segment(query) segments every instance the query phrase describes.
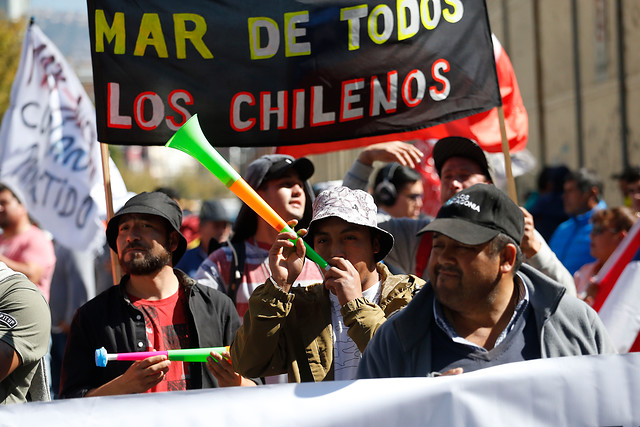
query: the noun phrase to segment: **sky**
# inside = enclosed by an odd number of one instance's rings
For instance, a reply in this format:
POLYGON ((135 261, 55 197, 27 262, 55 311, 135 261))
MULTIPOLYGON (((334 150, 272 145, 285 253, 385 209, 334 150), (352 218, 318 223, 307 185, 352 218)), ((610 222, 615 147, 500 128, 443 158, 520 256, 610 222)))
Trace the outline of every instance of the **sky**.
POLYGON ((43 9, 57 11, 80 12, 86 12, 86 0, 30 0, 30 9, 43 9))

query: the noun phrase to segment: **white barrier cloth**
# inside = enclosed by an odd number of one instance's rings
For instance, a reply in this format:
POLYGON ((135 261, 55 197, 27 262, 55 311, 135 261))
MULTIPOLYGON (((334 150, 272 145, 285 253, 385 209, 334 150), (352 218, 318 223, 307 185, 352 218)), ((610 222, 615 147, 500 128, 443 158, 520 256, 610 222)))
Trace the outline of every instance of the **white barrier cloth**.
POLYGON ((57 426, 81 425, 138 426, 306 426, 489 426, 640 426, 640 353, 621 355, 566 357, 509 364, 452 377, 386 379, 330 382, 311 384, 287 384, 248 388, 234 388, 123 396, 76 399, 43 403, 31 403, 0 408, 0 426, 29 426, 34 425, 57 426))

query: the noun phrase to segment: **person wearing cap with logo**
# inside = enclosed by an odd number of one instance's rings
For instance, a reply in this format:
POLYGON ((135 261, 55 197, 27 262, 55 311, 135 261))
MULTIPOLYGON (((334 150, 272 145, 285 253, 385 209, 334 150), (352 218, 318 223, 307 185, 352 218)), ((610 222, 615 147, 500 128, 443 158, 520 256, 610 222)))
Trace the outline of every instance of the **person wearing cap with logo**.
MULTIPOLYGON (((233 225, 233 233, 230 244, 215 251, 203 262, 194 277, 201 284, 212 287, 226 294, 235 302, 238 313, 242 318, 248 307, 249 297, 256 287, 263 283, 271 274, 268 261, 269 250, 279 234, 247 205, 243 204, 233 225)), ((298 220, 298 228, 308 225, 311 215, 311 205, 313 201, 313 191, 307 180, 314 174, 314 167, 311 161, 305 158, 296 159, 287 155, 265 155, 255 160, 248 166, 244 179, 285 221, 298 220)), ((305 286, 322 280, 321 269, 314 263, 310 262, 305 265, 295 285, 305 286)))
POLYGON ((73 319, 63 361, 61 380, 61 396, 65 398, 193 389, 238 385, 255 385, 255 383, 234 373, 229 363, 217 354, 211 354, 219 363, 210 362, 205 366, 198 363, 171 362, 164 356, 154 356, 133 363, 117 362, 109 363, 107 367, 96 367, 93 356, 96 349, 103 347, 110 353, 225 346, 230 344, 239 325, 239 319, 230 299, 215 290, 200 285, 179 270, 173 268, 185 252, 188 243, 179 230, 183 213, 176 202, 162 192, 140 193, 132 198, 108 221, 106 233, 108 244, 118 255, 118 260, 125 274, 118 285, 110 288, 80 307, 73 319))
POLYGON ((193 277, 202 263, 207 258, 210 253, 210 245, 213 238, 218 247, 227 240, 231 232, 231 220, 223 205, 220 201, 211 199, 203 201, 198 217, 199 219, 198 232, 200 239, 200 243, 197 247, 187 250, 182 258, 176 266, 176 267, 184 272, 189 276, 193 277))
MULTIPOLYGON (((493 184, 493 171, 484 151, 478 144, 468 138, 452 136, 439 140, 435 145, 432 152, 433 160, 441 182, 440 195, 443 204, 459 191, 478 183, 493 184)), ((404 242, 393 250, 385 260, 403 270, 414 273, 424 279, 428 278, 427 264, 431 247, 431 239, 429 235, 417 236, 416 232, 428 223, 429 219, 413 220, 389 218, 379 222, 380 227, 392 233, 397 240, 404 242)), ((525 262, 563 285, 572 296, 576 294, 573 277, 551 250, 544 239, 535 228, 532 215, 523 209, 525 217, 525 233, 521 247, 525 257, 525 262)), ((345 177, 343 184, 351 188, 361 188, 367 181, 374 160, 387 160, 394 158, 407 164, 418 163, 414 147, 397 141, 392 143, 377 144, 367 148, 360 155, 345 177)))
POLYGON ((370 194, 340 186, 326 190, 320 194, 313 204, 313 216, 304 238, 331 267, 324 274, 324 281, 304 288, 292 286, 305 265, 305 248, 300 239, 294 244, 289 240, 298 237, 293 233, 280 233, 269 253, 271 275, 266 282, 255 290, 249 300, 249 307, 231 348, 231 355, 234 368, 244 375, 272 375, 287 372, 290 382, 303 382, 354 379, 361 355, 371 338, 392 313, 406 306, 424 283, 420 278, 410 275, 391 275, 385 265, 380 262, 393 247, 393 236, 376 226, 377 209, 370 194))
POLYGON ((565 289, 534 269, 522 263, 520 242, 524 234, 524 215, 518 206, 495 186, 478 184, 460 191, 442 206, 435 220, 421 230, 433 235, 433 247, 428 265, 430 280, 409 305, 380 328, 365 351, 358 372, 358 378, 422 376, 468 372, 502 364, 541 358, 594 354, 615 353, 605 329, 595 312, 582 301, 568 295, 565 289))

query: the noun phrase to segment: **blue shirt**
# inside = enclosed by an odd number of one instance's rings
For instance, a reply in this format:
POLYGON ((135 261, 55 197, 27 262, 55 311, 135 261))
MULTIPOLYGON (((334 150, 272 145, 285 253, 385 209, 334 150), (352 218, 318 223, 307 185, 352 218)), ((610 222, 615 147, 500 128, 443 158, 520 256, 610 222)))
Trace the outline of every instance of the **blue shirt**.
POLYGON ((200 265, 209 255, 199 246, 189 250, 188 249, 175 267, 180 270, 187 274, 188 276, 193 278, 200 265))
POLYGON ((592 227, 590 220, 594 212, 607 207, 605 201, 600 201, 594 208, 583 214, 571 217, 566 221, 560 224, 552 236, 549 245, 551 249, 562 263, 572 275, 581 267, 585 264, 595 261, 590 252, 590 234, 592 227))

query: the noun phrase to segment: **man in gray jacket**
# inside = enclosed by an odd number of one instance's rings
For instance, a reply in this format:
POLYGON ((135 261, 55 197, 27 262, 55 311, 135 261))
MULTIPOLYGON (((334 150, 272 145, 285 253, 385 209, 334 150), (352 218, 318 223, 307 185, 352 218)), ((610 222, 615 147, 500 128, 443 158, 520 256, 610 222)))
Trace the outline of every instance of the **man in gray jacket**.
POLYGON ((530 267, 522 265, 521 241, 524 234, 524 215, 515 203, 494 186, 479 184, 460 191, 441 208, 435 220, 421 230, 433 234, 433 246, 428 266, 430 281, 408 306, 381 326, 365 351, 358 372, 358 378, 417 376, 463 373, 502 364, 539 358, 608 353, 615 353, 604 327, 596 313, 582 301, 567 295, 565 289, 530 267))

